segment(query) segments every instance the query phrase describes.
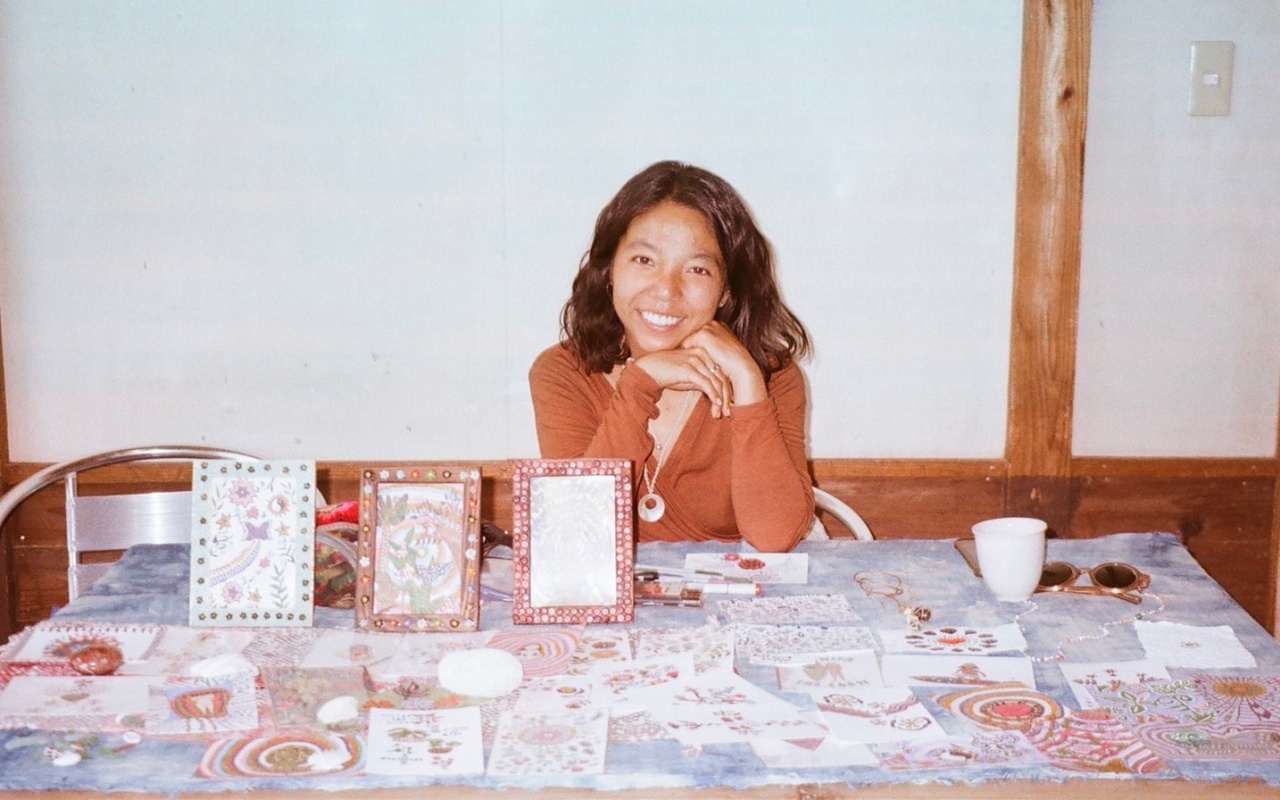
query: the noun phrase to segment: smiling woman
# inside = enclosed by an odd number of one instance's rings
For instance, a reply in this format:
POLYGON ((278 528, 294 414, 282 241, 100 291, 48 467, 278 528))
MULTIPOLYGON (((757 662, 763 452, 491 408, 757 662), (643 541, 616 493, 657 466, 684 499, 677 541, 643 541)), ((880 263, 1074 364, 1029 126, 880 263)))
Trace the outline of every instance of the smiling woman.
POLYGON ((806 329, 782 302, 775 282, 771 250, 738 193, 722 178, 696 167, 669 161, 656 163, 631 179, 599 214, 590 250, 584 256, 562 316, 563 341, 538 357, 529 374, 541 451, 545 458, 629 458, 634 464, 641 540, 744 540, 762 550, 790 550, 813 522, 813 493, 806 467, 806 398, 804 380, 794 360, 808 353, 806 329))

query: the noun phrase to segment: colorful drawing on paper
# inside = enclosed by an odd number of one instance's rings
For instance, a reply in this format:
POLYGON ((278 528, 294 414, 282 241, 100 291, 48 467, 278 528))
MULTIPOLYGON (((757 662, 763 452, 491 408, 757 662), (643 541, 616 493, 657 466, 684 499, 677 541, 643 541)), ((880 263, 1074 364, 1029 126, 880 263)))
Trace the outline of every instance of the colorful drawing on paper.
POLYGON ((975 734, 971 736, 953 736, 927 740, 871 744, 870 747, 879 759, 882 768, 894 771, 948 769, 1001 765, 1014 766, 1042 764, 1047 760, 1020 731, 1000 731, 975 734))
POLYGON ((406 775, 467 775, 484 773, 484 763, 481 712, 479 707, 468 707, 427 711, 408 711, 377 708, 370 709, 367 771, 371 774, 406 775))
POLYGON ((489 760, 488 774, 504 776, 575 774, 598 774, 604 772, 608 738, 608 713, 596 710, 564 713, 531 713, 507 712, 501 716, 489 760))
POLYGON ((1029 740, 1055 767, 1071 772, 1112 776, 1129 774, 1150 775, 1166 771, 1167 765, 1126 726, 1105 709, 1090 709, 1078 712, 1069 711, 1059 717, 1044 716, 1033 721, 1023 729, 1029 740))
POLYGON ((997 729, 1026 730, 1037 721, 1058 719, 1064 715, 1063 707, 1055 700, 1020 683, 1002 683, 982 686, 946 694, 937 698, 938 704, 959 717, 966 718, 983 729, 997 729))
POLYGON ((211 460, 196 463, 193 474, 193 542, 191 552, 191 597, 189 622, 193 626, 222 625, 310 626, 312 622, 314 534, 314 462, 304 461, 262 461, 211 460))
POLYGON ((461 484, 440 484, 422 485, 381 484, 377 494, 379 544, 375 561, 374 594, 374 614, 421 615, 458 614, 462 607, 462 569, 465 559, 462 539, 457 533, 463 529, 465 511, 461 484))
POLYGON ((360 628, 396 631, 474 631, 479 624, 479 469, 425 464, 393 466, 364 469, 362 478, 358 540, 356 617, 360 628))
POLYGON ((312 729, 274 729, 261 735, 235 736, 217 740, 206 749, 196 773, 199 777, 212 779, 308 776, 332 776, 354 774, 363 769, 364 751, 360 737, 312 729))

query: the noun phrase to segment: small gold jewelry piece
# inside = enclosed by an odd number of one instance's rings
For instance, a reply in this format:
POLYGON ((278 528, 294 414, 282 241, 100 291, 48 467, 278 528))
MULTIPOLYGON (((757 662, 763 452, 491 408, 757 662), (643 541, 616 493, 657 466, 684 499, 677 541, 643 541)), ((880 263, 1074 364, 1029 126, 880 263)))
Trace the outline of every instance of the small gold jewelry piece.
POLYGON ((910 590, 904 587, 900 576, 892 573, 876 571, 860 571, 854 574, 854 579, 867 597, 878 596, 885 597, 893 602, 912 630, 921 630, 923 623, 931 620, 932 612, 928 607, 909 604, 914 599, 910 590))

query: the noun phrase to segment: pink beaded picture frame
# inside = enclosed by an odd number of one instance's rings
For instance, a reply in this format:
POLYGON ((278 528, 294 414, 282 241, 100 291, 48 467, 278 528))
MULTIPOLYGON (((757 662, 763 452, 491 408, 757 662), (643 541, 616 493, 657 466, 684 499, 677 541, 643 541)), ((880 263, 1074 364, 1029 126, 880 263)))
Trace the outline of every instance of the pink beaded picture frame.
POLYGON ((481 476, 478 468, 428 464, 394 464, 363 468, 361 475, 356 575, 356 621, 358 629, 397 632, 473 631, 479 629, 480 543, 479 513, 481 476))
POLYGON ((620 459, 517 460, 513 464, 513 622, 520 624, 573 624, 633 622, 634 616, 634 560, 635 536, 631 462, 620 459))

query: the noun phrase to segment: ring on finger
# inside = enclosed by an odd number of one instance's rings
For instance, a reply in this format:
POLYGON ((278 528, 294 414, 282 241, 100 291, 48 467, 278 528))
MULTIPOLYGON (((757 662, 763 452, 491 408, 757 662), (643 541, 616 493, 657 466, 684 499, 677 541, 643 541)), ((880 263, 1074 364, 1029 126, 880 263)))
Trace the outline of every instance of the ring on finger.
POLYGON ((720 372, 720 365, 714 362, 711 366, 711 372, 716 373, 720 372))

